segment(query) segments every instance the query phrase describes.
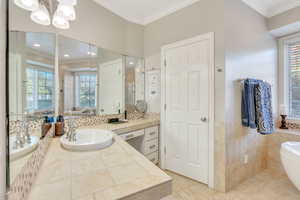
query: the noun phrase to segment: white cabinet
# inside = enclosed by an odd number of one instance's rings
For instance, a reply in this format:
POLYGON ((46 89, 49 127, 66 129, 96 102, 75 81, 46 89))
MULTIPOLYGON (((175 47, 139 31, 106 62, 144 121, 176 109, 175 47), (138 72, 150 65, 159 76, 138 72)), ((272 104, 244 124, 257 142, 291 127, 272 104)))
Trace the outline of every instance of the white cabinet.
POLYGON ((124 140, 125 140, 132 146, 137 150, 147 157, 150 161, 156 164, 159 162, 159 127, 157 126, 153 126, 155 127, 151 127, 131 132, 122 134, 119 136, 124 140))

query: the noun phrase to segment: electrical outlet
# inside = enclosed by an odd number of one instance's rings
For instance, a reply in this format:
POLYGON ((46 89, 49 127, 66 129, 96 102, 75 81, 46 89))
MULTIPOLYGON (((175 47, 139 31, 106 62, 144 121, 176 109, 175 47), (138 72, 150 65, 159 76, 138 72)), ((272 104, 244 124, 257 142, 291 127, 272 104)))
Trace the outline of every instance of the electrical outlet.
POLYGON ((247 164, 248 162, 248 154, 244 155, 244 164, 247 164))

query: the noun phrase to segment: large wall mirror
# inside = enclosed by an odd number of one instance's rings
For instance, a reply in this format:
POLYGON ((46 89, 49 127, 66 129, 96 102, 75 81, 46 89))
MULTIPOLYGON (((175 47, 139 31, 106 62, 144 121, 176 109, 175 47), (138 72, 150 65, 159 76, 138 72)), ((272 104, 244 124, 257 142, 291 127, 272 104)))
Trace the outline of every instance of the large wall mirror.
POLYGON ((56 34, 48 33, 40 33, 11 31, 9 45, 9 153, 10 161, 9 165, 10 173, 10 182, 12 183, 34 151, 42 140, 44 135, 41 132, 41 126, 46 116, 55 117, 62 115, 65 117, 86 117, 92 115, 105 115, 120 114, 127 110, 128 112, 135 111, 135 106, 140 102, 145 100, 145 78, 144 59, 124 55, 101 48, 94 45, 56 34))
POLYGON ((124 103, 125 99, 124 92, 124 62, 125 56, 97 47, 93 45, 78 41, 67 37, 59 36, 59 71, 61 100, 59 106, 59 113, 66 116, 69 115, 91 115, 118 114, 124 111, 124 103))
POLYGON ((37 146, 41 137, 41 130, 29 127, 37 127, 39 122, 43 115, 54 115, 55 99, 54 95, 55 91, 55 34, 45 33, 32 33, 18 32, 12 31, 9 36, 9 83, 9 141, 10 163, 10 182, 12 182, 18 174, 31 155, 31 153, 37 146))

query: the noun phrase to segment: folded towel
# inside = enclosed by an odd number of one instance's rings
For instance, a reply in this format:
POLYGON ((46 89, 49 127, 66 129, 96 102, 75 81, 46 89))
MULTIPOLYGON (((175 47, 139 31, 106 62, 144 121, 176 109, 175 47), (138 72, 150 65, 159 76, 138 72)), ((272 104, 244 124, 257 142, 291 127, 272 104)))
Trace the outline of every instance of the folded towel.
POLYGON ((255 128, 257 128, 256 115, 255 116, 256 111, 255 104, 255 86, 259 83, 263 82, 264 81, 253 79, 247 79, 244 81, 244 85, 242 93, 242 125, 246 127, 255 128))
POLYGON ((255 89, 255 97, 256 113, 257 127, 257 131, 262 134, 270 134, 274 132, 274 124, 272 110, 272 98, 271 85, 265 82, 260 82, 256 84, 255 89))

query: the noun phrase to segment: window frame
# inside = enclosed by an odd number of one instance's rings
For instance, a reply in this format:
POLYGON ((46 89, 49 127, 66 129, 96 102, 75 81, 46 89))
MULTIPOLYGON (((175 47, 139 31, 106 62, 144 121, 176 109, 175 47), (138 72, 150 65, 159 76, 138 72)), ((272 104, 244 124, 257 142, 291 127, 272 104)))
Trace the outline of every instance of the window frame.
POLYGON ((93 109, 97 107, 97 75, 98 77, 97 72, 76 72, 75 75, 75 84, 74 82, 75 88, 75 107, 78 108, 84 108, 93 109), (80 105, 80 76, 82 76, 83 75, 94 75, 95 77, 95 106, 83 107, 80 105))
MULTIPOLYGON (((33 87, 35 86, 36 88, 34 89, 38 90, 38 81, 39 83, 38 76, 37 72, 53 73, 53 91, 51 101, 52 101, 52 105, 50 109, 33 109, 34 114, 35 113, 47 111, 52 110, 54 111, 55 107, 55 72, 50 69, 44 68, 43 66, 39 66, 31 64, 27 64, 26 69, 25 67, 25 72, 26 82, 27 84, 27 70, 30 69, 34 70, 36 74, 35 75, 35 79, 33 82, 33 87)), ((27 90, 24 90, 25 100, 25 110, 29 109, 28 108, 27 94, 27 90)), ((32 95, 36 96, 35 102, 33 102, 35 105, 35 107, 39 99, 38 94, 38 93, 36 90, 37 93, 32 95)))
MULTIPOLYGON (((300 41, 300 33, 299 33, 288 36, 284 37, 283 37, 278 40, 278 53, 279 57, 278 58, 279 63, 278 76, 279 82, 278 89, 279 93, 278 98, 278 117, 280 114, 280 105, 285 105, 290 111, 289 93, 290 87, 289 89, 290 83, 290 71, 288 65, 289 62, 288 57, 288 44, 300 41)), ((288 115, 287 118, 288 120, 300 123, 300 116, 298 117, 293 117, 288 115)))

